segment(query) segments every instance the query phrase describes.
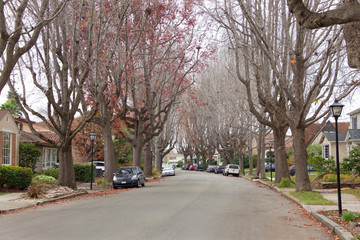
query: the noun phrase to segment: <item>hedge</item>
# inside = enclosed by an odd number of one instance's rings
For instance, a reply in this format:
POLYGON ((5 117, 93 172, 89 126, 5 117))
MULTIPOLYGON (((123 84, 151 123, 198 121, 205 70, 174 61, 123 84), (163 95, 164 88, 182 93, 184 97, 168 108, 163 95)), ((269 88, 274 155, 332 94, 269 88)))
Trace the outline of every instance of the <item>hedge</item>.
MULTIPOLYGON (((75 177, 76 181, 84 182, 88 182, 90 181, 91 171, 91 165, 87 163, 75 163, 74 166, 75 177)), ((95 179, 96 173, 96 168, 94 164, 93 166, 93 179, 95 179)))
POLYGON ((33 172, 31 168, 16 166, 0 166, 0 187, 4 187, 5 184, 7 188, 13 189, 14 188, 22 190, 27 188, 31 183, 33 174, 33 172))

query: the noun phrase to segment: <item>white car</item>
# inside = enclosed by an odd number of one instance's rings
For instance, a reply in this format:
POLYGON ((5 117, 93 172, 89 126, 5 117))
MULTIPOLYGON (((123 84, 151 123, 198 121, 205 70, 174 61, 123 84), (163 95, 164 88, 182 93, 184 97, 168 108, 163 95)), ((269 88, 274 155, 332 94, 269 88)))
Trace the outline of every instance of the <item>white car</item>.
MULTIPOLYGON (((105 168, 104 162, 102 161, 93 161, 93 163, 95 166, 97 171, 100 171, 101 169, 101 176, 105 175, 104 174, 105 168)), ((89 163, 91 164, 91 160, 89 163)))
POLYGON ((224 168, 223 175, 228 176, 229 174, 235 176, 239 176, 240 174, 240 169, 239 165, 231 164, 228 165, 224 168))
POLYGON ((162 172, 162 176, 175 176, 175 170, 171 165, 167 165, 163 168, 162 172))

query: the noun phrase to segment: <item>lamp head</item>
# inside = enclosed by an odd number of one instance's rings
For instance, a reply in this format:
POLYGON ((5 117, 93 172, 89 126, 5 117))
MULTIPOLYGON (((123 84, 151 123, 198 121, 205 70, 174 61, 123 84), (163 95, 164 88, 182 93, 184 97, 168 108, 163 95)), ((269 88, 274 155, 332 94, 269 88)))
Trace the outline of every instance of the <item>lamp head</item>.
POLYGON ((344 106, 343 104, 339 103, 339 102, 336 98, 334 102, 331 106, 330 104, 330 109, 333 117, 340 117, 341 115, 342 110, 344 106))
POLYGON ((96 133, 92 133, 94 132, 90 133, 90 138, 93 142, 96 138, 96 133))

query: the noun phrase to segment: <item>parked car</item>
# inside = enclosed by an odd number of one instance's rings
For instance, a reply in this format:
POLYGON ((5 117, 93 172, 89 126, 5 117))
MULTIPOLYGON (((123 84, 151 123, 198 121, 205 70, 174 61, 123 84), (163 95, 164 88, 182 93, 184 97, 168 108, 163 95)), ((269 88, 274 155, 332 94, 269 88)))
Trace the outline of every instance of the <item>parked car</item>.
MULTIPOLYGON (((267 164, 265 167, 265 171, 268 172, 270 172, 270 164, 267 164)), ((271 163, 271 171, 274 172, 275 172, 275 163, 271 163)))
POLYGON ((240 174, 240 169, 239 165, 232 164, 228 164, 224 169, 223 171, 223 175, 228 176, 228 175, 239 176, 240 174))
MULTIPOLYGON (((105 167, 104 162, 102 161, 93 161, 93 165, 95 165, 96 171, 96 176, 99 177, 104 175, 105 167)), ((91 161, 88 163, 91 164, 91 161)))
POLYGON ((114 173, 113 182, 113 188, 116 189, 119 187, 136 187, 145 186, 145 177, 142 170, 137 166, 131 166, 127 167, 122 167, 114 173))
POLYGON ((185 167, 184 171, 185 170, 189 170, 189 169, 191 165, 192 164, 186 164, 185 167))
MULTIPOLYGON (((295 165, 292 165, 289 169, 289 174, 292 176, 296 175, 295 174, 295 165)), ((307 165, 307 168, 308 172, 315 171, 313 167, 311 165, 307 165)))
POLYGON ((195 170, 196 165, 191 165, 189 168, 189 170, 195 170))
POLYGON ((222 173, 223 173, 223 171, 225 167, 226 166, 217 166, 215 169, 215 174, 222 173))
POLYGON ((204 166, 200 165, 198 165, 195 167, 195 171, 204 171, 204 166))
POLYGON ((168 165, 164 167, 162 171, 162 176, 175 176, 175 170, 172 165, 168 165))
POLYGON ((217 166, 215 165, 209 165, 207 169, 207 172, 212 173, 210 172, 215 172, 215 170, 217 166))

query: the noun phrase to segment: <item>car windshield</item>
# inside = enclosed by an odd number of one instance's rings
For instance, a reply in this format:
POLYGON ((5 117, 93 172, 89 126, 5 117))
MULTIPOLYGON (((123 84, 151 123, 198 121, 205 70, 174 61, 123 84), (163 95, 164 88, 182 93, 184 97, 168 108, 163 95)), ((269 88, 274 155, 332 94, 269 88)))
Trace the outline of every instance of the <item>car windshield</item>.
POLYGON ((134 173, 134 169, 130 168, 122 168, 118 170, 117 173, 122 174, 130 174, 134 173))
POLYGON ((95 163, 97 167, 98 166, 104 166, 104 163, 100 162, 101 163, 95 163))
POLYGON ((240 168, 236 165, 230 165, 229 168, 237 169, 240 168))
POLYGON ((173 170, 172 166, 167 166, 163 168, 165 169, 163 170, 173 170))

